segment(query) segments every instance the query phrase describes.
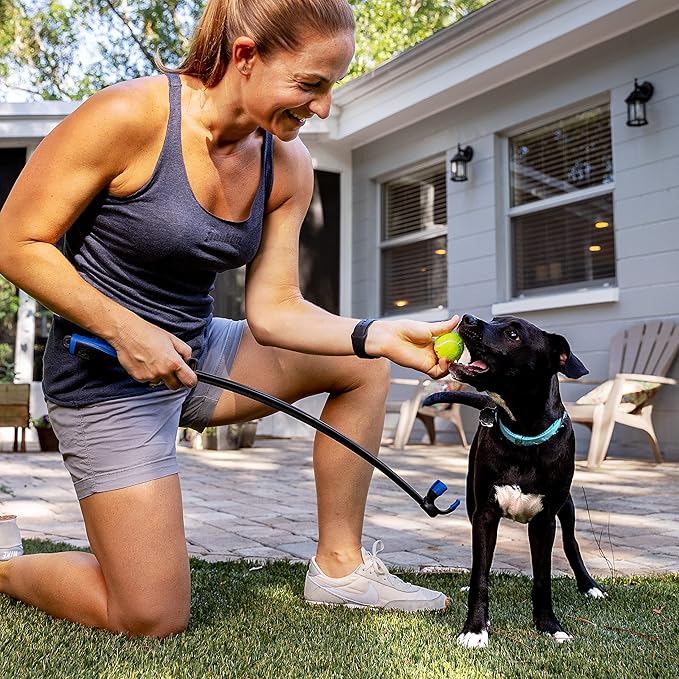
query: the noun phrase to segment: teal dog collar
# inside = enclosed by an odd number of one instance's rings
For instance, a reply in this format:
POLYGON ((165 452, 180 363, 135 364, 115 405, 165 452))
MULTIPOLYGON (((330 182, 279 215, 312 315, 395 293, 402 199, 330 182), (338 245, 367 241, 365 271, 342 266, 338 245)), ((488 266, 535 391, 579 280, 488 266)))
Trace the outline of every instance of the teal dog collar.
POLYGON ((496 420, 503 436, 510 442, 519 446, 530 446, 542 444, 551 438, 561 427, 566 417, 565 414, 555 420, 546 430, 539 434, 534 436, 528 436, 517 434, 508 429, 499 419, 496 411, 496 420))

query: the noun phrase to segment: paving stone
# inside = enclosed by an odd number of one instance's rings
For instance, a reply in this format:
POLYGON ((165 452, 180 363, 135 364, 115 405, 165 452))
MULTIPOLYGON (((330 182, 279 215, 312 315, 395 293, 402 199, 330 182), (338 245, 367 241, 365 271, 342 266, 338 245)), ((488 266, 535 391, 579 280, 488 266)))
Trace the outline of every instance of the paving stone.
MULTIPOLYGON (((302 440, 258 439, 255 448, 238 451, 196 451, 180 448, 179 456, 189 554, 210 560, 245 558, 307 560, 315 553, 317 536, 315 497, 311 460, 311 442, 302 440)), ((585 562, 596 576, 679 571, 679 463, 656 465, 646 461, 618 459, 611 455, 598 470, 588 470, 581 462, 577 462, 572 494, 577 508, 578 538, 585 562)), ((381 457, 422 493, 439 477, 450 487, 444 499, 462 499, 460 509, 448 516, 429 518, 410 498, 377 471, 373 477, 367 505, 363 543, 368 550, 378 538, 385 543, 384 561, 402 568, 469 568, 471 560, 471 529, 464 504, 468 452, 460 447, 417 445, 402 451, 383 449, 381 457)), ((87 546, 82 517, 69 477, 58 455, 31 452, 19 454, 0 452, 0 513, 17 513, 24 537, 40 537, 87 546)), ((492 569, 504 572, 531 572, 526 526, 502 520, 492 569)), ((553 572, 571 574, 557 533, 553 558, 553 572)))
POLYGON ((306 541, 304 542, 288 543, 279 545, 278 549, 294 557, 307 560, 314 556, 316 551, 316 541, 306 541))

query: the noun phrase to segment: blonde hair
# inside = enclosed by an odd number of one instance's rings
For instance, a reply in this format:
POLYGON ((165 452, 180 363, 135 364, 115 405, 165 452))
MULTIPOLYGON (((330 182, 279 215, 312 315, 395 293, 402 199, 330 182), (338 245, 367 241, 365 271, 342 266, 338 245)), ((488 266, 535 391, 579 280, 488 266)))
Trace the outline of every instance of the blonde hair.
POLYGON ((233 41, 240 36, 250 37, 256 44, 258 52, 265 58, 278 50, 293 51, 300 46, 306 32, 310 30, 322 35, 332 35, 344 31, 354 32, 355 26, 352 9, 346 0, 208 0, 191 41, 187 55, 177 68, 168 68, 157 59, 158 68, 165 73, 171 72, 198 77, 206 87, 214 86, 223 78, 231 56, 233 41))

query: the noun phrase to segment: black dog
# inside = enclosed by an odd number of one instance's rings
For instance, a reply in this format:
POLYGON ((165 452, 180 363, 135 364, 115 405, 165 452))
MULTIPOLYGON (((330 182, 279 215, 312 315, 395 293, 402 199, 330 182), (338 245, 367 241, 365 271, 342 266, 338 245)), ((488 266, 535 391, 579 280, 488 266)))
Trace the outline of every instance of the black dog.
POLYGON ((565 337, 546 332, 526 321, 515 317, 499 317, 487 322, 466 314, 457 328, 472 359, 467 366, 455 362, 448 367, 452 377, 486 394, 460 391, 435 393, 426 399, 425 404, 456 401, 481 409, 480 424, 470 449, 467 482, 467 509, 472 525, 472 565, 467 618, 457 642, 466 647, 485 647, 488 642, 488 580, 500 519, 504 517, 527 524, 534 579, 532 593, 533 617, 536 628, 560 642, 572 639, 562 628, 553 611, 551 585, 551 559, 557 515, 561 525, 565 553, 574 573, 579 591, 587 596, 599 598, 606 595, 589 574, 582 560, 575 536, 575 512, 570 490, 575 464, 574 434, 560 397, 557 372, 576 379, 588 373, 587 369, 571 351, 565 337))

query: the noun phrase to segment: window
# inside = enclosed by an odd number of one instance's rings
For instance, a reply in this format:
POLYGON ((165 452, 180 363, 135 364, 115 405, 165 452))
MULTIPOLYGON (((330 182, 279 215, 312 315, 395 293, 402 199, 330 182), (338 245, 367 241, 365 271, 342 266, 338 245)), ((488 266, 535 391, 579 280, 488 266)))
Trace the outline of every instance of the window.
POLYGON ((381 314, 384 316, 401 312, 444 308, 447 304, 447 255, 446 174, 445 162, 441 162, 406 174, 382 184, 381 273, 381 314))
POLYGON ((602 105, 509 138, 511 251, 513 267, 512 293, 514 297, 605 286, 616 282, 613 201, 614 176, 613 171, 609 105, 602 105))

